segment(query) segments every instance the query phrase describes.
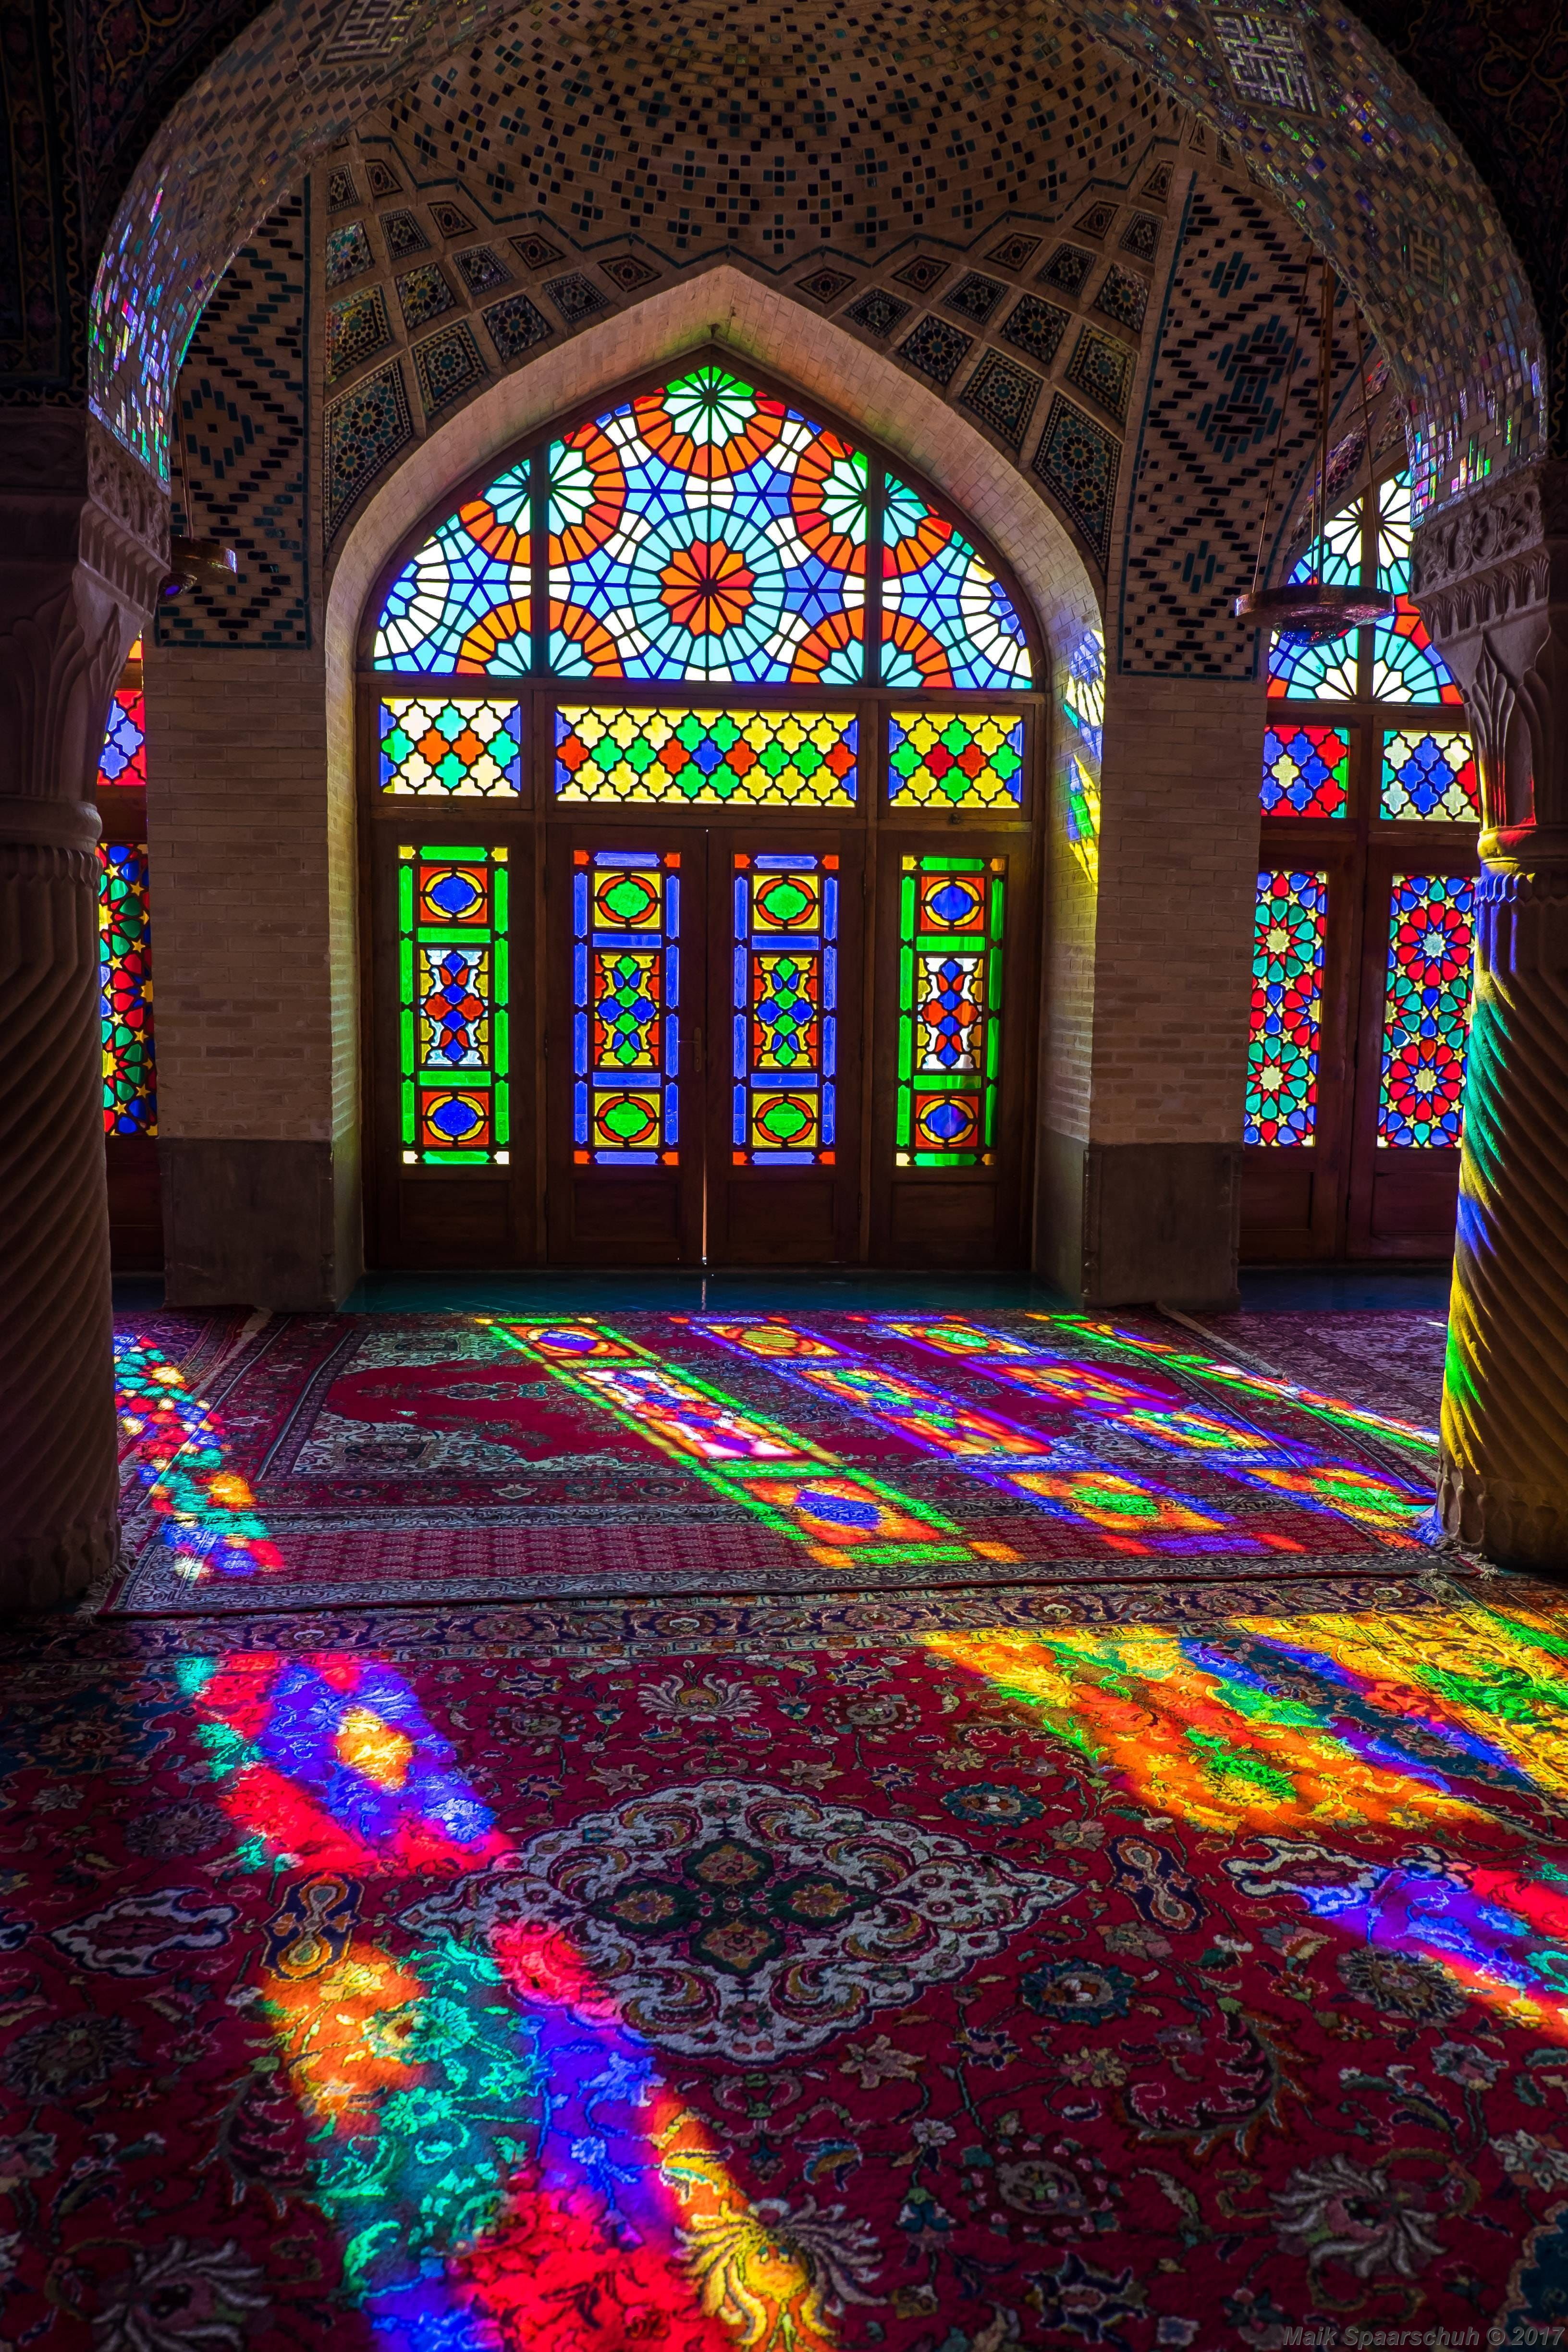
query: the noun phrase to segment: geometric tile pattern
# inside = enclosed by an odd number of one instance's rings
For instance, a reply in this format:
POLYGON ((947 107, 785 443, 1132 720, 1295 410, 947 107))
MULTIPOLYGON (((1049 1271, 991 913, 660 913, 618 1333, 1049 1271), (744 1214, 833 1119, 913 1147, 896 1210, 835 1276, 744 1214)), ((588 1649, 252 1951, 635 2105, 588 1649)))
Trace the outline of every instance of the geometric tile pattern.
POLYGON ((874 288, 849 307, 843 315, 870 334, 884 340, 910 315, 912 305, 893 297, 883 289, 874 288))
POLYGON ((400 366, 395 362, 366 377, 326 410, 323 488, 326 538, 330 541, 361 492, 414 436, 400 366))
POLYGON ((1094 266, 1094 256, 1070 245, 1062 245, 1056 249, 1039 273, 1039 279, 1072 296, 1081 291, 1094 266))
POLYGON ((1015 450, 1020 446, 1042 386, 1042 380, 994 349, 986 352, 963 389, 960 404, 978 416, 1015 450))
POLYGON ((1096 296, 1094 308, 1135 333, 1142 330, 1149 291, 1146 282, 1119 265, 1112 265, 1096 296))
POLYGON ((947 383, 971 348, 973 339, 932 315, 925 317, 898 348, 900 356, 940 384, 947 383))
POLYGON ((368 237, 362 224, 354 222, 329 231, 325 242, 325 282, 330 289, 373 267, 374 257, 368 237))
POLYGON ((374 356, 392 342, 393 336, 381 285, 374 283, 361 288, 329 306, 326 325, 326 382, 330 388, 365 360, 374 356))
POLYGON ((510 362, 533 345, 547 339, 556 331, 527 296, 519 292, 488 308, 481 316, 502 362, 510 362))
POLYGON ((1126 346, 1088 326, 1082 330, 1066 371, 1066 378, 1121 422, 1125 418, 1135 363, 1135 353, 1126 346))
POLYGON ((1120 445, 1114 436, 1089 418, 1068 400, 1056 396, 1033 467, 1078 528, 1103 569, 1109 557, 1110 527, 1119 467, 1120 445))
POLYGON ((1005 340, 1047 367, 1056 356, 1069 321, 1069 313, 1042 298, 1024 294, 1002 324, 1001 332, 1005 340))
POLYGON ((479 296, 510 281, 512 274, 490 246, 481 246, 455 255, 456 265, 471 294, 479 296))
POLYGON ((985 322, 1006 289, 1003 283, 974 273, 965 276, 952 291, 942 298, 945 307, 978 324, 985 322))
POLYGON ((488 379, 488 371, 472 331, 466 322, 458 321, 415 346, 412 352, 425 412, 429 416, 488 379))
POLYGON ((452 308, 455 299, 447 281, 437 264, 420 265, 398 279, 398 294, 406 325, 413 331, 452 308))
POLYGON ((177 382, 175 490, 172 529, 184 535, 226 539, 237 549, 238 573, 232 582, 199 585, 157 608, 156 633, 159 645, 304 647, 310 644, 308 546, 308 194, 289 198, 235 258, 206 305, 177 382))

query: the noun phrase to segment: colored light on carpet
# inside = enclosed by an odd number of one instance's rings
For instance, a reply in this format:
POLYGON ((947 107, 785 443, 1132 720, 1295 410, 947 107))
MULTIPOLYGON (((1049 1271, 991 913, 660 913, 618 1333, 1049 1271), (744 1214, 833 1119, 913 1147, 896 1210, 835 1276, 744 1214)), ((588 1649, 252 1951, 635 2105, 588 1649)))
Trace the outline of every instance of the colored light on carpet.
POLYGON ((231 1578, 280 1566, 279 1554, 258 1514, 247 1483, 226 1464, 220 1426, 205 1403, 192 1395, 182 1373, 150 1345, 116 1340, 115 1372, 120 1423, 131 1472, 144 1487, 159 1523, 160 1540, 178 1574, 194 1582, 216 1571, 231 1578))

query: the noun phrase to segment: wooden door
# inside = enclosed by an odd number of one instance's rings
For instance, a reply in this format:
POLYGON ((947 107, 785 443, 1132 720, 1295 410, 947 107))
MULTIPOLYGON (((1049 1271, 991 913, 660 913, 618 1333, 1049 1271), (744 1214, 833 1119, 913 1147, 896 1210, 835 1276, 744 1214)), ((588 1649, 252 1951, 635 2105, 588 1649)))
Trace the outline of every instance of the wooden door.
POLYGON ((708 835, 708 1014, 701 1055, 707 1068, 707 1157, 704 1191, 705 1255, 710 1264, 842 1264, 859 1254, 863 835, 847 828, 812 829, 753 823, 708 835))

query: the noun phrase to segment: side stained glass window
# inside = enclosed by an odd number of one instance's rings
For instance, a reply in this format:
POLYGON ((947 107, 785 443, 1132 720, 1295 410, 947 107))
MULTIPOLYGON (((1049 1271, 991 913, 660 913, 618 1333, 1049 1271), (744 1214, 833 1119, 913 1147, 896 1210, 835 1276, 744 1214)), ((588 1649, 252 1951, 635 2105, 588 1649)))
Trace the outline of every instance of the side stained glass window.
POLYGON ((1001 991, 1005 860, 907 855, 901 860, 900 900, 899 1034, 894 1159, 900 1167, 989 1167, 994 1160, 997 1089, 1000 1066, 1001 991))
POLYGON ((1373 635, 1371 692, 1374 698, 1388 702, 1426 704, 1441 703, 1462 709, 1463 696, 1448 667, 1436 649, 1411 598, 1400 595, 1392 619, 1375 625, 1373 635))
POLYGON ((516 701, 451 701, 437 698, 391 698, 381 701, 379 730, 381 790, 389 793, 429 796, 500 796, 521 791, 521 715, 516 701))
POLYGON ((376 667, 430 673, 521 676, 531 667, 531 559, 529 469, 525 462, 506 471, 479 497, 449 516, 405 564, 388 594, 374 639, 374 657, 376 667))
POLYGON ((731 1146, 734 1165, 830 1165, 836 1160, 838 913, 839 884, 836 855, 733 853, 733 918, 731 1146))
POLYGON ((1384 819, 1467 823, 1479 820, 1479 784, 1468 733, 1433 734, 1417 727, 1411 730, 1386 730, 1383 738, 1380 813, 1384 819))
POLYGON ((1349 803, 1350 731, 1279 723, 1265 731, 1261 803, 1264 814, 1343 818, 1349 803))
POLYGON ((411 1165, 506 1165, 510 1160, 509 870, 505 848, 406 845, 398 849, 400 1118, 402 1160, 411 1165))
POLYGON ((106 737, 100 760, 97 779, 98 787, 146 790, 144 698, 141 688, 121 688, 115 691, 110 708, 106 737))
POLYGON ((607 1166, 676 1165, 679 1156, 679 970, 680 895, 679 853, 604 849, 574 851, 573 883, 574 988, 574 1160, 607 1166))
POLYGON ((103 1121, 106 1135, 156 1134, 156 1101, 153 1034, 147 851, 145 843, 115 844, 100 843, 99 929, 103 1083, 103 1121))
POLYGON ((889 476, 883 520, 882 683, 903 688, 958 688, 985 691, 1029 688, 1033 667, 1021 623, 1010 597, 971 544, 913 489, 889 476))
POLYGON ((813 713, 787 710, 598 708, 555 713, 555 795, 563 803, 646 803, 849 807, 858 799, 858 721, 848 712, 813 713))
POLYGON ((903 805, 998 810, 1013 815, 1021 805, 1024 757, 1024 719, 1018 711, 990 713, 893 710, 889 719, 889 801, 903 805))
POLYGON ((1327 872, 1264 870, 1258 875, 1244 1140, 1253 1145, 1303 1146, 1312 1143, 1315 1132, 1327 905, 1327 872))
POLYGON ((1269 655, 1268 698, 1332 703, 1352 701, 1356 694, 1357 634, 1353 632, 1319 646, 1294 646, 1276 642, 1269 655))
POLYGON ((1474 883, 1462 877, 1395 876, 1390 909, 1388 965, 1383 1031, 1378 1142, 1392 1147, 1457 1146, 1460 1140, 1462 1093, 1471 1003, 1474 883))

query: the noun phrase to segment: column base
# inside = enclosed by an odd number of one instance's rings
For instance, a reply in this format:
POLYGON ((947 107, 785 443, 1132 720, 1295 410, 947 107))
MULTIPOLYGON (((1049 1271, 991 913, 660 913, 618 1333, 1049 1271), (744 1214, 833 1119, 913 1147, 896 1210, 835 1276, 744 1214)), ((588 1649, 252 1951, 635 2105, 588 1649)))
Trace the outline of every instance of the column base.
POLYGON ((0 1614, 7 1615, 59 1609, 79 1599, 96 1581, 117 1567, 121 1555, 120 1528, 116 1517, 100 1517, 33 1534, 18 1530, 0 1537, 0 1614))
POLYGON ((1438 1476, 1437 1508, 1446 1533, 1497 1566, 1568 1581, 1568 1497, 1532 1493, 1493 1477, 1482 1478, 1445 1459, 1438 1476))
POLYGON ((347 1150, 323 1141, 160 1138, 159 1148, 164 1220, 165 1297, 170 1307, 249 1306, 281 1311, 332 1310, 348 1294, 361 1273, 357 1210, 357 1167, 347 1150))
POLYGON ((1088 1141, 1048 1129, 1041 1139, 1036 1268, 1081 1305, 1129 1305, 1163 1301, 1190 1308, 1226 1312, 1237 1307, 1241 1148, 1220 1143, 1110 1144, 1088 1141))

